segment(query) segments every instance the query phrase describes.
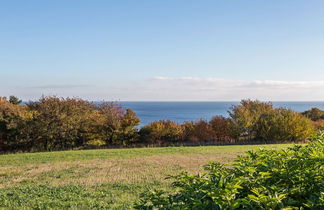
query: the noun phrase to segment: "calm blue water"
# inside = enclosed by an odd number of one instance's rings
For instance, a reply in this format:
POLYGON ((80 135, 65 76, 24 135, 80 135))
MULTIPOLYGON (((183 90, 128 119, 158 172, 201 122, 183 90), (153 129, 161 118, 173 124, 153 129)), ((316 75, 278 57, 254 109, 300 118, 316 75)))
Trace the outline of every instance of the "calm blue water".
MULTIPOLYGON (((127 108, 131 108, 138 116, 141 120, 141 126, 145 125, 153 121, 162 120, 171 120, 176 122, 181 123, 185 121, 195 121, 201 119, 210 120, 212 116, 219 115, 228 116, 227 112, 231 106, 239 104, 239 102, 117 102, 127 108)), ((274 107, 282 107, 291 109, 300 112, 307 110, 313 107, 316 107, 324 110, 324 102, 273 102, 274 107)))

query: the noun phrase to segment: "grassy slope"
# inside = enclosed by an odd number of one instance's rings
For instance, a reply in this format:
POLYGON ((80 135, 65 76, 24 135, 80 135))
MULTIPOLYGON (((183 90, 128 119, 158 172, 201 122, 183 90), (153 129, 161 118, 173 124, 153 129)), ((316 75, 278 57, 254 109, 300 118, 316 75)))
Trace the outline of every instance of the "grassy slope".
POLYGON ((56 208, 77 207, 92 208, 109 207, 123 209, 131 207, 133 202, 138 198, 141 192, 154 188, 162 188, 167 189, 170 181, 164 178, 169 175, 174 175, 184 170, 193 173, 201 172, 202 166, 211 161, 226 163, 230 162, 238 155, 248 150, 254 150, 260 148, 277 149, 290 146, 289 145, 276 145, 214 146, 190 147, 145 148, 133 149, 118 149, 96 150, 20 154, 0 155, 0 207, 4 206, 18 208, 22 207, 41 208, 56 208))

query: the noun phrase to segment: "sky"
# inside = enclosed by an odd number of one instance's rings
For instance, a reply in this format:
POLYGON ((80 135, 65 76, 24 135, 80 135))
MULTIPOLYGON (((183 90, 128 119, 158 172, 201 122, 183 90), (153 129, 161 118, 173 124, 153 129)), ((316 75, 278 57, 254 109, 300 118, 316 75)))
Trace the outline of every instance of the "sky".
POLYGON ((0 96, 16 95, 24 100, 33 100, 42 96, 55 95, 65 97, 79 97, 90 100, 131 101, 236 101, 247 98, 271 101, 324 101, 324 0, 273 0, 269 1, 249 0, 123 0, 116 1, 102 0, 27 0, 0 1, 0 96))

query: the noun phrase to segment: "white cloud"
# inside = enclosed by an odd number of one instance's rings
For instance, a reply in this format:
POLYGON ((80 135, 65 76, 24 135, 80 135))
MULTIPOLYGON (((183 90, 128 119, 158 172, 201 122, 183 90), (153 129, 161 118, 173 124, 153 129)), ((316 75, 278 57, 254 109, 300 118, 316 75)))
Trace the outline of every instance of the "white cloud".
POLYGON ((25 88, 38 89, 60 89, 77 88, 86 88, 93 87, 93 85, 89 85, 79 84, 75 85, 68 84, 64 85, 51 85, 35 86, 28 86, 25 88))
POLYGON ((150 78, 153 87, 160 87, 160 91, 156 94, 164 95, 175 100, 239 100, 244 98, 248 98, 264 100, 294 100, 296 101, 311 100, 315 101, 324 100, 324 81, 294 81, 272 80, 231 80, 220 78, 180 77, 159 77, 150 78))
POLYGON ((258 87, 261 86, 270 86, 285 87, 289 86, 300 87, 324 87, 324 81, 287 81, 265 80, 228 80, 220 78, 210 78, 188 77, 180 77, 176 78, 168 77, 162 77, 158 76, 160 77, 155 77, 150 80, 155 81, 159 81, 180 82, 184 82, 194 84, 198 83, 205 84, 221 85, 226 84, 239 87, 244 86, 258 87))
POLYGON ((247 98, 271 101, 324 101, 324 81, 295 81, 273 80, 233 80, 220 78, 184 77, 160 77, 151 78, 144 80, 134 80, 128 83, 124 82, 113 84, 99 84, 95 86, 81 85, 56 85, 32 86, 28 88, 24 87, 4 87, 0 88, 0 95, 9 95, 13 94, 26 99, 38 98, 42 95, 76 96, 92 100, 115 100, 158 101, 236 101, 247 98))

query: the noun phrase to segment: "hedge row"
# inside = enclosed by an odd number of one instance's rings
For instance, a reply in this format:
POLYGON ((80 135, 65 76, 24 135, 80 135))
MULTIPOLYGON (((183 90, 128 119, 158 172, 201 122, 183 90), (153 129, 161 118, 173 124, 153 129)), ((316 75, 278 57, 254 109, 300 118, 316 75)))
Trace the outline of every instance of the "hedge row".
POLYGON ((138 129, 140 120, 132 110, 123 108, 119 104, 104 102, 96 105, 88 101, 76 98, 43 97, 36 101, 32 101, 20 106, 21 101, 13 96, 9 100, 0 97, 0 151, 41 151, 69 149, 90 146, 110 146, 159 145, 165 145, 187 143, 212 144, 242 143, 254 141, 260 142, 301 141, 306 139, 314 132, 315 126, 320 130, 323 123, 319 118, 315 123, 306 116, 288 109, 274 108, 271 103, 266 103, 258 101, 242 100, 240 104, 229 109, 229 118, 218 116, 213 117, 210 121, 201 120, 194 122, 185 122, 181 124, 170 121, 155 121, 138 129))

